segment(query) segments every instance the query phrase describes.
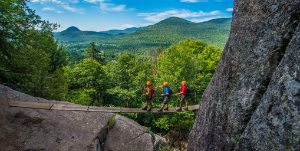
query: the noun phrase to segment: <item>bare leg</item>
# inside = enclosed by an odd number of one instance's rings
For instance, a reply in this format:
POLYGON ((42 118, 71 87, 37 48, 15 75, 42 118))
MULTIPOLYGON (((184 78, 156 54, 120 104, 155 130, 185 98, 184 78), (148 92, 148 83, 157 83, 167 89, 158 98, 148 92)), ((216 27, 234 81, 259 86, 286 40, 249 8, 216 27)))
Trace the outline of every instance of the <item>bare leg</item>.
POLYGON ((148 106, 148 100, 146 100, 146 106, 141 109, 143 110, 147 110, 148 106))
POLYGON ((163 104, 162 109, 164 108, 165 104, 163 104))
POLYGON ((183 103, 184 102, 180 101, 180 108, 182 108, 183 103))
POLYGON ((167 103, 167 109, 169 104, 170 103, 167 103))
POLYGON ((186 101, 186 107, 188 107, 188 102, 186 98, 185 103, 186 101))
POLYGON ((150 101, 150 107, 153 108, 152 103, 152 101, 150 101))

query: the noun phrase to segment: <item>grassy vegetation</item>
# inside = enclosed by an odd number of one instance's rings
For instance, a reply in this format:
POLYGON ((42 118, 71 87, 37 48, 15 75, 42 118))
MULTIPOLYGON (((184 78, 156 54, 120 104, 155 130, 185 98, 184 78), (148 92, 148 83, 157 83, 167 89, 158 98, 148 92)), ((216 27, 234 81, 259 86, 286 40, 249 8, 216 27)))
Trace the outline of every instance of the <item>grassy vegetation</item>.
POLYGON ((111 116, 113 117, 110 117, 108 124, 108 130, 111 130, 113 128, 115 121, 115 116, 111 116))

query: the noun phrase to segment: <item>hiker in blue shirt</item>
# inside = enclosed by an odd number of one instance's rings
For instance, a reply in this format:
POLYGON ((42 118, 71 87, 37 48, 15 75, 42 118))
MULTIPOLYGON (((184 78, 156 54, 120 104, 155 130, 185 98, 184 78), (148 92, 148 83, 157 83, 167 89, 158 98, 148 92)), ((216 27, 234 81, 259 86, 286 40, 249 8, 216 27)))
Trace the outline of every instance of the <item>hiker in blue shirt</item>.
POLYGON ((163 88, 164 90, 163 89, 163 94, 160 95, 164 97, 163 101, 163 105, 161 109, 159 110, 158 111, 158 112, 162 112, 164 110, 168 110, 169 98, 170 94, 168 84, 169 83, 165 82, 164 81, 163 86, 159 87, 155 87, 158 88, 163 88), (166 105, 166 108, 163 107, 166 105))

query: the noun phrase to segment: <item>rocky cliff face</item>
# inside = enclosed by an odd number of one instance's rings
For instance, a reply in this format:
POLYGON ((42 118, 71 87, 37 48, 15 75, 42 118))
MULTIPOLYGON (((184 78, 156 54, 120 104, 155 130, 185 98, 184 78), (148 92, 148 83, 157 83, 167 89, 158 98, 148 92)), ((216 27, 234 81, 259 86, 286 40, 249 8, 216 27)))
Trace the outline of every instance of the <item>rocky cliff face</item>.
MULTIPOLYGON (((45 110, 24 108, 9 108, 8 105, 7 98, 13 101, 29 101, 48 102, 48 100, 33 97, 13 90, 0 84, 0 151, 13 150, 81 150, 79 151, 88 150, 107 151, 140 150, 157 150, 159 146, 166 146, 166 140, 156 135, 151 132, 147 132, 147 128, 141 126, 137 123, 129 119, 122 116, 107 113, 85 112, 49 110, 45 110), (108 120, 114 116, 114 124, 108 131, 108 120)), ((69 103, 67 102, 50 101, 54 103, 69 103)))
POLYGON ((222 55, 214 76, 203 96, 202 100, 194 126, 190 134, 188 148, 187 150, 296 150, 300 150, 300 58, 300 0, 270 0, 266 1, 256 0, 236 0, 234 3, 233 17, 230 36, 222 55))

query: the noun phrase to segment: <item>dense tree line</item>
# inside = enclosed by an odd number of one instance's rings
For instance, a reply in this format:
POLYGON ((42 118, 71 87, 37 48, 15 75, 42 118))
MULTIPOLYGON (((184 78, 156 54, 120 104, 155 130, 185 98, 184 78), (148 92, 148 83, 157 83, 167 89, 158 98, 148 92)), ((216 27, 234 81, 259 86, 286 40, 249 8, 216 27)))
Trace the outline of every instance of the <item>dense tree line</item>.
POLYGON ((0 72, 1 70, 0 79, 3 82, 7 82, 16 84, 29 85, 33 87, 39 87, 39 91, 35 91, 28 89, 22 89, 27 92, 34 95, 43 97, 56 96, 55 99, 61 99, 64 92, 57 91, 57 94, 53 94, 47 93, 46 88, 50 86, 56 88, 61 88, 65 86, 64 82, 40 78, 11 76, 8 72, 21 73, 31 75, 38 75, 52 77, 64 77, 64 72, 62 69, 67 63, 66 50, 54 40, 52 31, 57 28, 57 24, 50 23, 46 21, 41 20, 40 16, 36 15, 34 10, 31 10, 26 4, 26 0, 9 0, 7 1, 0 1, 1 11, 0 22, 1 26, 0 31, 1 36, 0 37, 0 72))

